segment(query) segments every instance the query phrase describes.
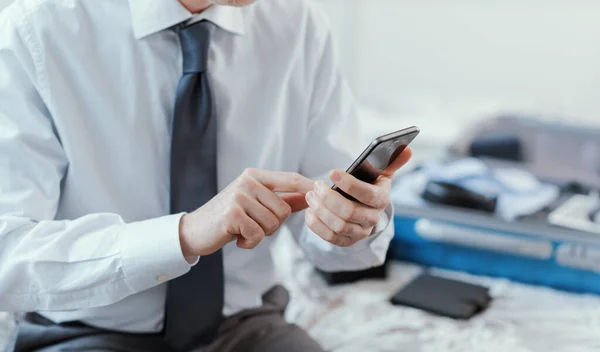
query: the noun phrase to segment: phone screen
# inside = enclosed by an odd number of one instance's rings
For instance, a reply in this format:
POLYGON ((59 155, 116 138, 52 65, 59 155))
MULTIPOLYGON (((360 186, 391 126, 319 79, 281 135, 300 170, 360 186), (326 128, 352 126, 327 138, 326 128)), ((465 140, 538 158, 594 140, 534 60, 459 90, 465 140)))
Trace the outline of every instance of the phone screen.
MULTIPOLYGON (((379 138, 378 144, 373 144, 366 150, 360 156, 347 171, 355 177, 360 180, 367 183, 373 183, 382 175, 389 165, 393 163, 396 159, 407 147, 419 133, 419 129, 415 127, 407 129, 390 134, 379 138)), ((332 188, 348 198, 353 199, 334 185, 332 188)))
POLYGON ((385 170, 407 146, 399 140, 391 140, 382 143, 375 147, 375 148, 355 169, 352 173, 355 177, 364 182, 371 183, 375 182, 377 179, 385 170))
POLYGON ((348 172, 360 180, 369 183, 374 183, 377 179, 385 170, 406 148, 419 132, 411 132, 413 133, 402 134, 396 137, 385 140, 378 144, 368 153, 358 165, 354 165, 348 172))

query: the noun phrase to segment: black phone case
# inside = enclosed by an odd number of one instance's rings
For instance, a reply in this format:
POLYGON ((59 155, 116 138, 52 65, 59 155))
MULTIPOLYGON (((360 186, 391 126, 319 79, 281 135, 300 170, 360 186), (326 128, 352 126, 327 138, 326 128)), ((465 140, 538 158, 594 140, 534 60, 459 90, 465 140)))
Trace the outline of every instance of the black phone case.
POLYGON ((391 303, 395 305, 401 305, 419 309, 435 314, 448 317, 455 319, 468 319, 487 308, 491 300, 488 289, 484 287, 430 275, 421 275, 398 292, 391 299, 391 303))

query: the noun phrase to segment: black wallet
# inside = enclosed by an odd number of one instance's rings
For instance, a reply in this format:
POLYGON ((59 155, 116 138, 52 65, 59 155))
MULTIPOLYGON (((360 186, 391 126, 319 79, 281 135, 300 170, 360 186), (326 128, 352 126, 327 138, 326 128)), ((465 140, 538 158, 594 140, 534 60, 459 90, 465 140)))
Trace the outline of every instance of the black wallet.
POLYGON ((404 287, 391 298, 392 304, 406 306, 423 310, 431 313, 456 319, 468 319, 485 310, 490 304, 492 299, 488 288, 463 282, 430 275, 428 274, 423 274, 404 287))

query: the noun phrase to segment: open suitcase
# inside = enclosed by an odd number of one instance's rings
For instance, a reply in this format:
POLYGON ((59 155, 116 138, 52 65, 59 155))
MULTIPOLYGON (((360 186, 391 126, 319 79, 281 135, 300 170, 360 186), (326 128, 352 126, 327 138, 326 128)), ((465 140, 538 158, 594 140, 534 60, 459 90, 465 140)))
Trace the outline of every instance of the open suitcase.
POLYGON ((478 156, 491 167, 515 167, 528 171, 544 182, 553 183, 561 188, 561 197, 547 209, 513 221, 508 221, 484 212, 442 205, 410 206, 395 204, 395 236, 391 249, 396 259, 407 260, 427 266, 433 266, 463 271, 481 275, 502 277, 521 282, 548 286, 570 291, 600 294, 600 233, 550 225, 548 215, 576 194, 600 188, 600 129, 591 127, 569 125, 559 122, 550 122, 509 116, 495 119, 474 128, 471 136, 466 136, 450 148, 450 157, 455 158, 473 156, 473 141, 500 138, 518 140, 521 160, 511 160, 478 156))

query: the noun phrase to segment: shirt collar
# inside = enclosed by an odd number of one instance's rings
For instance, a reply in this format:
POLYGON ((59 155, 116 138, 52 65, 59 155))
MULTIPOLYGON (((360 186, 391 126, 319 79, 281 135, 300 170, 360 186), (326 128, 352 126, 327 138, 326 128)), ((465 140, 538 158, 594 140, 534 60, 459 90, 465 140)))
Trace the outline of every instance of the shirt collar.
POLYGON ((227 6, 221 6, 213 5, 201 13, 195 15, 189 12, 179 1, 173 0, 129 0, 131 14, 134 33, 137 40, 166 29, 183 22, 190 24, 203 20, 207 20, 215 24, 225 30, 235 34, 241 35, 245 34, 245 26, 243 12, 242 8, 227 6))

